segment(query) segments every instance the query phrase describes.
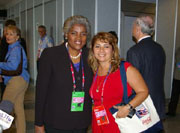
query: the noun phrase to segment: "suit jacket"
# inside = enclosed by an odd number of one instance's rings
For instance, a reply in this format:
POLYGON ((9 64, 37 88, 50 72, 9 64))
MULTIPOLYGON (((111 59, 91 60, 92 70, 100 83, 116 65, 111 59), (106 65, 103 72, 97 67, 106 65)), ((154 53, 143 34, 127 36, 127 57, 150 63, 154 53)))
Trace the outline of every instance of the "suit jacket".
MULTIPOLYGON (((68 53, 66 48, 64 44, 61 45, 49 48, 46 48, 42 53, 40 58, 38 74, 37 78, 36 91, 35 114, 35 125, 41 126, 42 125, 47 125, 52 128, 58 129, 69 130, 77 129, 86 128, 90 125, 91 121, 91 114, 92 108, 91 99, 89 94, 89 90, 92 82, 93 74, 91 69, 87 63, 88 49, 83 47, 82 54, 83 62, 84 66, 85 82, 85 95, 84 110, 81 112, 70 112, 71 105, 73 86, 73 82, 72 75, 70 67, 70 61, 68 53)), ((77 88, 76 91, 82 91, 82 77, 81 66, 78 74, 74 68, 76 83, 77 88)))
POLYGON ((149 89, 149 93, 152 99, 158 113, 160 117, 160 119, 164 119, 165 117, 165 99, 164 86, 164 82, 165 62, 165 53, 163 49, 159 44, 154 41, 153 41, 151 37, 149 37, 142 40, 138 43, 129 49, 127 53, 127 61, 128 61, 135 67, 139 70, 143 77, 149 89))

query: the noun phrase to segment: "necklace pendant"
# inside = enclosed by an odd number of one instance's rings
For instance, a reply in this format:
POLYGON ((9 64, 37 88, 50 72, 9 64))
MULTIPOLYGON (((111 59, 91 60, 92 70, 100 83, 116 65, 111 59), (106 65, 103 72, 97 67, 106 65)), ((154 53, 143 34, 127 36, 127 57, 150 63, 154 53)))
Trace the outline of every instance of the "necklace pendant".
POLYGON ((99 91, 99 89, 96 89, 97 94, 99 91))

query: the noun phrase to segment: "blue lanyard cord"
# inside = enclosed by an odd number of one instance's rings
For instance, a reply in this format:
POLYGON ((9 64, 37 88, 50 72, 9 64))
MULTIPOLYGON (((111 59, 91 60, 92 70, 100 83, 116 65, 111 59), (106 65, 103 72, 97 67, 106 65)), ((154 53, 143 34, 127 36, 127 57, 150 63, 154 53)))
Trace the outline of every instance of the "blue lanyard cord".
MULTIPOLYGON (((101 97, 101 103, 103 103, 103 99, 104 91, 105 84, 110 73, 111 68, 111 64, 108 71, 108 72, 103 82, 102 90, 101 97)), ((93 87, 97 78, 98 70, 98 68, 93 82, 93 87)), ((93 99, 93 94, 91 90, 91 96, 93 99)), ((94 87, 93 88, 94 90, 94 87)))

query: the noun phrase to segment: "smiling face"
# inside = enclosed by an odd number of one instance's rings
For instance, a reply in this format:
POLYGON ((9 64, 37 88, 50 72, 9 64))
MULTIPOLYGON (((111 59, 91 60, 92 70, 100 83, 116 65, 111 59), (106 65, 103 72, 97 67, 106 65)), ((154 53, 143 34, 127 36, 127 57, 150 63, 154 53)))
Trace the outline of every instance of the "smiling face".
POLYGON ((109 63, 107 64, 111 63, 111 61, 113 54, 113 50, 112 45, 111 45, 107 42, 99 40, 97 40, 94 44, 93 50, 95 58, 97 59, 99 63, 109 63))
POLYGON ((19 38, 19 34, 18 36, 17 33, 10 29, 7 29, 6 34, 6 41, 8 44, 12 44, 16 42, 16 40, 17 42, 19 38))
POLYGON ((66 35, 67 40, 68 38, 68 42, 69 52, 74 51, 75 51, 79 52, 83 47, 86 43, 87 39, 87 34, 86 27, 84 25, 80 24, 74 24, 70 29, 68 33, 66 35))

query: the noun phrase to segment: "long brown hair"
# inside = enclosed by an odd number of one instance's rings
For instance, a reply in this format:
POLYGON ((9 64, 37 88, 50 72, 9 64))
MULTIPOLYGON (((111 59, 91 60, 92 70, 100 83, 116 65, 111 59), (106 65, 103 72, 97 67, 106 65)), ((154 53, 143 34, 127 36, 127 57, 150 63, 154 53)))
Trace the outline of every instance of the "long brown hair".
POLYGON ((100 32, 96 34, 92 39, 91 44, 90 42, 90 47, 88 59, 88 62, 92 69, 94 73, 96 72, 99 64, 97 59, 95 58, 93 50, 95 44, 97 40, 108 43, 112 46, 113 53, 111 61, 111 72, 113 72, 118 69, 120 63, 119 48, 118 50, 117 40, 114 35, 110 34, 112 33, 104 32, 100 32))

